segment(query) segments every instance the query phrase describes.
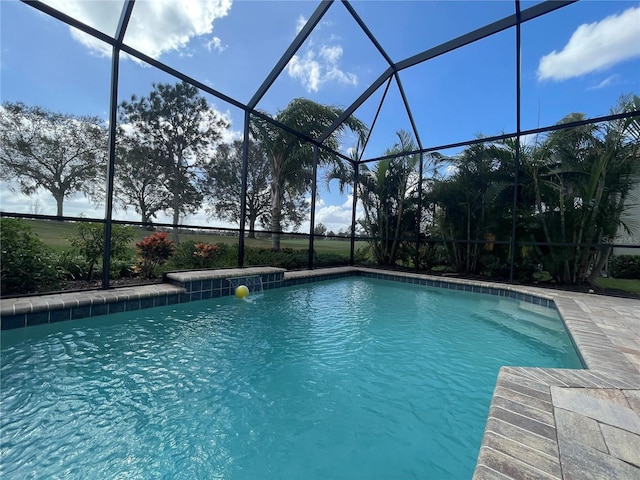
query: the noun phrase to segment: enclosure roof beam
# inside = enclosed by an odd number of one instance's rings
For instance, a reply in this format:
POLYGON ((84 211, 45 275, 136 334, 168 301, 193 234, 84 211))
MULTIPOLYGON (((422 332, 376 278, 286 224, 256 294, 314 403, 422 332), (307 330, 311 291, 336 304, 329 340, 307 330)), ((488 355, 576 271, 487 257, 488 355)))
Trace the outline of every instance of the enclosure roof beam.
MULTIPOLYGON (((248 109, 246 105, 202 83, 187 75, 174 69, 163 63, 125 44, 117 45, 122 51, 171 75, 181 80, 194 86, 203 91, 244 111, 248 109)), ((38 0, 20 0, 24 3, 71 26, 100 40, 112 46, 117 44, 118 40, 63 13, 38 0)))
POLYGON ((309 36, 333 3, 333 0, 322 0, 309 19, 269 74, 263 82, 249 102, 248 107, 253 110, 290 61, 291 59, 309 36))
MULTIPOLYGON (((567 129, 586 125, 597 124, 611 121, 640 117, 640 111, 633 111, 597 117, 571 122, 555 124, 550 126, 520 131, 520 138, 537 134, 567 129)), ((517 132, 512 132, 488 137, 482 137, 470 140, 431 147, 409 152, 404 152, 367 159, 360 163, 367 163, 400 157, 408 154, 425 153, 431 153, 443 150, 468 146, 483 143, 491 143, 518 136, 517 132)))
POLYGON ((352 161, 349 157, 326 147, 316 140, 306 136, 274 120, 270 117, 260 112, 254 110, 239 101, 228 96, 189 76, 125 44, 119 44, 119 41, 123 40, 127 22, 130 17, 135 1, 130 0, 125 4, 118 26, 118 38, 116 39, 61 12, 38 0, 20 0, 24 3, 73 27, 105 42, 112 46, 118 45, 120 50, 134 57, 207 93, 244 111, 249 111, 253 114, 259 116, 290 133, 304 140, 331 152, 337 156, 350 162, 352 161))
MULTIPOLYGON (((486 26, 408 58, 391 66, 359 97, 348 107, 318 139, 322 143, 342 123, 359 108, 374 91, 392 74, 466 45, 514 26, 518 21, 517 16, 514 14, 486 26)), ((521 22, 530 20, 573 3, 579 0, 548 0, 521 12, 521 22)))
POLYGON ((399 76, 397 70, 394 74, 396 82, 398 86, 404 105, 412 127, 416 140, 420 149, 424 148, 423 147, 412 113, 409 103, 407 100, 406 95, 399 76))
POLYGON ((390 67, 394 68, 394 63, 373 34, 355 10, 348 0, 342 0, 343 4, 360 27, 377 49, 381 55, 385 58, 390 67))
POLYGON ((90 35, 114 47, 116 40, 110 36, 68 15, 63 13, 48 5, 38 0, 21 0, 21 2, 26 4, 73 27, 90 35))
POLYGON ((362 146, 362 152, 357 154, 357 162, 360 162, 366 148, 370 139, 372 132, 374 129, 385 99, 389 89, 393 77, 389 77, 379 104, 373 119, 371 126, 368 131, 367 136, 362 146))
MULTIPOLYGON (((514 14, 509 16, 449 41, 399 62, 396 65, 398 71, 408 68, 456 49, 500 32, 512 27, 518 24, 518 16, 514 14)), ((521 12, 521 22, 527 21, 566 6, 575 2, 578 0, 555 0, 553 1, 546 1, 529 8, 521 12)))
POLYGON ((125 34, 129 23, 135 2, 135 0, 126 0, 122 10, 120 18, 116 29, 116 33, 115 38, 119 47, 123 43, 125 34))
POLYGON ((323 134, 318 137, 318 141, 322 143, 348 118, 352 115, 355 111, 360 106, 394 73, 394 69, 390 67, 385 70, 385 72, 381 75, 346 109, 343 112, 327 129, 323 134))

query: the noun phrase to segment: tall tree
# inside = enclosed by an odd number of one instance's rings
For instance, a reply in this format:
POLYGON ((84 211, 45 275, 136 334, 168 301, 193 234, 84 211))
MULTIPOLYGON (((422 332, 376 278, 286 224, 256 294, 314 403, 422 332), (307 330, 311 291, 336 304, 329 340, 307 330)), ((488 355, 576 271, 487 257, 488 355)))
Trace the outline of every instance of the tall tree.
POLYGON ((167 208, 168 193, 165 186, 165 178, 166 172, 158 157, 158 150, 153 149, 148 146, 139 144, 137 139, 126 135, 120 127, 118 138, 114 195, 116 200, 125 211, 132 206, 141 217, 141 223, 151 223, 158 213, 167 208))
MULTIPOLYGON (((294 197, 308 190, 312 181, 313 153, 313 146, 261 117, 253 117, 251 126, 254 137, 260 141, 270 161, 271 179, 270 187, 272 247, 276 251, 280 249, 280 239, 283 222, 283 206, 287 195, 294 197)), ((284 125, 310 138, 317 138, 343 113, 338 107, 322 105, 307 99, 299 98, 291 101, 285 109, 278 112, 274 119, 284 125)), ((342 134, 347 130, 351 130, 362 138, 366 132, 366 125, 351 115, 325 140, 324 145, 334 151, 338 150, 342 134)), ((319 149, 318 162, 325 165, 337 160, 335 155, 324 149, 319 149)))
POLYGON ((78 116, 53 112, 37 106, 28 106, 20 102, 16 103, 6 102, 0 109, 0 159, 2 164, 1 179, 11 183, 16 182, 24 195, 33 195, 40 187, 50 192, 56 201, 58 216, 62 216, 64 199, 80 191, 96 203, 101 200, 103 193, 103 182, 98 179, 106 177, 107 136, 103 121, 99 117, 78 116))
POLYGON ((228 127, 228 123, 209 106, 205 98, 199 94, 197 88, 185 82, 174 84, 153 84, 153 89, 147 97, 137 98, 134 94, 129 102, 122 102, 119 113, 120 123, 129 125, 133 136, 138 144, 153 151, 164 171, 163 181, 167 196, 165 211, 172 213, 174 226, 173 237, 174 242, 178 241, 178 227, 180 216, 196 212, 201 204, 204 194, 202 189, 200 172, 212 154, 215 144, 221 137, 222 130, 228 127))
MULTIPOLYGON (((243 141, 237 140, 229 144, 224 143, 219 145, 211 161, 205 167, 205 182, 207 186, 207 197, 211 203, 210 214, 225 221, 239 223, 241 215, 240 206, 240 200, 242 192, 242 163, 243 141)), ((247 185, 246 196, 246 219, 249 225, 248 238, 255 238, 255 230, 257 221, 264 227, 269 227, 271 212, 271 204, 269 195, 271 180, 270 161, 260 143, 250 140, 248 155, 247 185)), ((283 207, 282 221, 285 226, 293 225, 296 229, 304 219, 304 215, 308 209, 308 204, 303 195, 292 192, 285 192, 283 207)))
POLYGON ((440 234, 445 241, 452 262, 459 271, 476 273, 479 267, 479 262, 484 240, 494 237, 497 229, 504 228, 508 225, 512 209, 509 198, 505 193, 512 184, 511 172, 512 158, 509 152, 494 144, 478 143, 466 148, 454 163, 455 169, 451 175, 434 183, 433 195, 438 206, 437 225, 440 234))
MULTIPOLYGON (((610 250, 606 248, 595 251, 592 245, 598 243, 603 236, 613 236, 623 221, 623 215, 628 205, 627 198, 640 173, 640 142, 635 133, 636 123, 635 118, 575 127, 550 133, 545 142, 545 150, 548 154, 547 169, 537 172, 551 189, 552 195, 547 195, 551 206, 540 217, 540 221, 552 226, 547 228, 548 241, 576 243, 576 247, 550 247, 555 262, 548 267, 558 281, 566 283, 581 283, 589 278, 593 279, 598 275, 610 250)), ((617 113, 634 110, 640 101, 637 97, 623 97, 611 113, 617 113)), ((585 119, 585 115, 573 113, 565 117, 560 124, 585 119)))
POLYGON ((406 154, 398 157, 378 161, 372 170, 366 164, 362 165, 358 190, 358 197, 361 201, 364 209, 364 216, 360 221, 366 234, 374 238, 370 242, 375 258, 380 265, 395 265, 403 240, 410 236, 415 238, 417 196, 415 188, 419 180, 416 174, 421 155, 408 153, 417 148, 407 131, 398 131, 398 141, 392 148, 385 151, 385 155, 406 154))
MULTIPOLYGON (((418 185, 420 181, 418 169, 421 160, 420 154, 410 153, 417 149, 410 133, 400 129, 397 133, 398 141, 391 148, 385 151, 385 156, 398 155, 393 158, 389 158, 377 161, 372 168, 365 164, 360 165, 359 182, 357 186, 357 196, 363 207, 364 215, 358 221, 362 227, 364 234, 370 237, 369 246, 376 261, 382 265, 393 265, 399 260, 408 260, 411 254, 409 245, 415 238, 418 221, 418 185)), ((344 164, 339 164, 328 173, 327 180, 337 179, 341 190, 353 182, 353 168, 344 168, 344 164)), ((427 160, 431 165, 424 167, 434 168, 438 160, 436 156, 429 156, 427 160)))

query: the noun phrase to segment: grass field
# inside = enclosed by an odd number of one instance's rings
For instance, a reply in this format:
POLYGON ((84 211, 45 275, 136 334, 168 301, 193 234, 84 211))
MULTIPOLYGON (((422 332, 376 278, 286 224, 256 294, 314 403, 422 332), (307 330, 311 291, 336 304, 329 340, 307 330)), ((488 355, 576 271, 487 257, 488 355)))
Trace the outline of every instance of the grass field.
POLYGON ((599 278, 595 282, 597 286, 604 288, 608 288, 626 291, 627 292, 640 293, 640 280, 630 279, 599 278))
MULTIPOLYGON (((75 233, 75 224, 70 222, 64 222, 41 220, 25 220, 42 241, 58 252, 70 248, 69 237, 73 237, 75 233)), ((350 241, 346 239, 328 239, 315 237, 314 250, 319 253, 332 253, 347 257, 350 253, 350 241)), ((215 244, 219 243, 238 244, 238 237, 203 233, 188 233, 180 233, 179 241, 190 240, 215 244)), ((308 250, 308 240, 305 236, 296 238, 281 238, 281 247, 304 250, 308 250)), ((245 238, 245 245, 253 247, 271 248, 271 239, 266 234, 264 237, 255 239, 245 238)), ((152 233, 134 226, 135 236, 129 247, 135 250, 135 244, 152 233)), ((366 242, 356 242, 356 249, 366 244, 366 242)))

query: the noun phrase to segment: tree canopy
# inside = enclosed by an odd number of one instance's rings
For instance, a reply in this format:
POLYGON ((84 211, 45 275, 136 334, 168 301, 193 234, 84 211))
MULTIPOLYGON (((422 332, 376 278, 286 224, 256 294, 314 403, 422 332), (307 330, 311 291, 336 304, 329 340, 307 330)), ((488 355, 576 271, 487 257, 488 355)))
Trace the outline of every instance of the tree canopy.
MULTIPOLYGON (((240 200, 242 193, 242 167, 243 141, 237 140, 229 144, 225 143, 219 145, 211 161, 204 168, 207 191, 207 198, 210 204, 209 213, 213 216, 229 222, 239 223, 241 215, 240 206, 240 200)), ((246 199, 246 217, 249 227, 248 238, 255 238, 255 230, 257 221, 264 229, 270 226, 271 211, 270 191, 271 177, 270 162, 262 145, 256 141, 249 141, 246 199)), ((282 221, 285 226, 292 225, 295 229, 300 225, 308 208, 308 203, 302 193, 293 191, 285 191, 285 197, 283 201, 282 221)))
POLYGON ((2 180, 15 181, 23 194, 32 195, 42 188, 50 192, 56 202, 58 216, 63 216, 63 206, 65 198, 81 192, 98 204, 102 199, 106 174, 107 144, 107 133, 102 120, 98 117, 78 116, 53 112, 38 106, 28 106, 20 102, 16 103, 5 102, 0 110, 0 158, 3 167, 0 176, 2 180))
MULTIPOLYGON (((260 117, 254 116, 251 123, 251 130, 254 137, 259 140, 270 162, 271 178, 270 188, 272 247, 276 251, 280 249, 280 234, 282 230, 282 214, 284 201, 287 194, 293 197, 308 190, 313 180, 313 146, 299 137, 260 117)), ((291 101, 286 108, 278 112, 274 118, 278 122, 314 140, 323 134, 342 113, 339 107, 322 105, 304 98, 298 98, 291 101)), ((351 116, 325 140, 324 145, 335 151, 339 150, 341 136, 348 130, 363 138, 367 130, 364 124, 355 117, 351 116)), ((338 160, 336 156, 326 149, 318 149, 318 164, 327 164, 338 160)))
MULTIPOLYGON (((121 102, 119 113, 120 124, 127 127, 128 134, 134 138, 137 145, 144 147, 138 152, 151 154, 151 160, 157 160, 163 171, 163 175, 159 176, 157 188, 165 196, 164 210, 172 213, 174 226, 180 223, 180 216, 195 212, 201 205, 204 195, 200 172, 214 151, 215 145, 221 138, 223 129, 227 128, 228 124, 207 102, 196 87, 184 82, 175 84, 153 84, 153 89, 149 94, 138 99, 134 94, 129 101, 121 102)), ((177 228, 174 228, 173 240, 177 242, 177 228)))

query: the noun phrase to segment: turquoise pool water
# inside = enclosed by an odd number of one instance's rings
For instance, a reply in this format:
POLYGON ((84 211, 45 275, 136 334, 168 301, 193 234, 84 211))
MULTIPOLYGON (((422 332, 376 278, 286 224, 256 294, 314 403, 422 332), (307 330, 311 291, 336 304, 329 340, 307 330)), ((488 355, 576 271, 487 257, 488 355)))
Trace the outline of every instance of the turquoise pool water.
POLYGON ((363 278, 353 278, 268 291, 244 301, 229 297, 11 331, 2 332, 0 478, 133 479, 349 479, 470 478, 473 471, 498 370, 503 365, 580 368, 580 363, 559 318, 552 310, 501 298, 363 278))

